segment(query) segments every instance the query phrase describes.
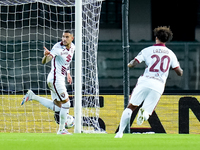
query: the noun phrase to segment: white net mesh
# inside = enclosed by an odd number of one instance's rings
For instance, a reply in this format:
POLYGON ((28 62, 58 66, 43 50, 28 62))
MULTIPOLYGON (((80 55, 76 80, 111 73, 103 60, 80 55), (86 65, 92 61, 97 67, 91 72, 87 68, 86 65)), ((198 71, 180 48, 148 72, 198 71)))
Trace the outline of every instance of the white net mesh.
MULTIPOLYGON (((41 62, 43 55, 43 45, 49 49, 57 42, 61 40, 62 32, 66 29, 70 29, 75 33, 75 6, 74 8, 75 0, 5 0, 1 0, 0 5, 0 77, 1 104, 0 109, 0 132, 56 132, 57 126, 54 120, 53 112, 40 104, 35 102, 28 103, 24 106, 19 106, 25 92, 29 89, 31 89, 38 95, 50 98, 50 93, 46 83, 46 78, 50 70, 50 63, 44 66, 41 62)), ((101 5, 102 2, 98 0, 83 0, 83 12, 82 17, 83 25, 82 29, 83 33, 83 48, 82 52, 83 58, 82 76, 83 82, 83 109, 82 113, 83 115, 82 128, 83 132, 88 132, 101 131, 98 121, 99 117, 99 91, 97 69, 97 50, 98 40, 99 24, 101 5)), ((67 85, 68 91, 72 96, 71 101, 73 105, 73 89, 74 85, 71 86, 67 85)), ((72 75, 74 78, 74 59, 71 68, 72 75)), ((70 109, 70 114, 73 115, 73 108, 70 109)))

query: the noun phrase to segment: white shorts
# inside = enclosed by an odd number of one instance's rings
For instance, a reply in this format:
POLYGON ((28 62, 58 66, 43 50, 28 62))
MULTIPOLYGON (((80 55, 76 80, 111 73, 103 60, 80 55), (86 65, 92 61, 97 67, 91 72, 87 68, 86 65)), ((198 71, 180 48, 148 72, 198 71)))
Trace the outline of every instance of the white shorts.
POLYGON ((69 95, 68 96, 67 90, 65 84, 65 82, 63 81, 61 82, 57 81, 59 82, 54 82, 54 80, 52 79, 48 79, 47 82, 49 89, 50 87, 51 92, 51 96, 52 100, 62 101, 67 99, 69 95))
POLYGON ((144 102, 142 106, 143 109, 150 115, 151 115, 155 108, 159 100, 160 100, 161 94, 154 90, 143 86, 137 85, 133 90, 133 91, 129 100, 129 104, 130 103, 133 105, 138 106, 144 102))

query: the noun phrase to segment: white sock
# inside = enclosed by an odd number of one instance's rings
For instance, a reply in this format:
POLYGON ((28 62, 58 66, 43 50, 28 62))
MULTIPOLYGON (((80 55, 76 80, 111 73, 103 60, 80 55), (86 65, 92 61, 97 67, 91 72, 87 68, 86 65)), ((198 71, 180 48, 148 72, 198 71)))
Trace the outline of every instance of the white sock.
POLYGON ((132 110, 128 108, 126 108, 123 112, 121 117, 119 131, 117 132, 122 133, 123 133, 124 130, 130 120, 132 112, 132 110))
POLYGON ((62 104, 61 109, 59 115, 60 115, 60 119, 59 130, 63 130, 65 128, 65 124, 66 118, 69 112, 70 105, 70 101, 66 102, 68 103, 62 104))
POLYGON ((41 97, 36 95, 33 95, 32 99, 33 97, 33 100, 35 100, 41 103, 41 104, 49 109, 53 110, 54 111, 60 111, 61 109, 61 108, 54 104, 53 101, 46 98, 41 97))

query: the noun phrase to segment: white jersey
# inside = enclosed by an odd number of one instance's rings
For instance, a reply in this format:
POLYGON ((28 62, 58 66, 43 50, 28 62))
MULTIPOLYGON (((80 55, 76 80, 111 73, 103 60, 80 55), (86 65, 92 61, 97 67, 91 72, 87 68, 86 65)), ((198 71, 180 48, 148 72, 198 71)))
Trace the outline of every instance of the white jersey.
POLYGON ((67 71, 69 71, 69 67, 72 60, 75 49, 75 46, 72 42, 71 44, 71 48, 69 49, 65 48, 67 47, 63 45, 62 42, 59 42, 55 44, 50 52, 50 55, 54 58, 51 61, 51 70, 48 77, 49 79, 53 79, 57 81, 65 81, 65 76, 66 78, 67 71))
POLYGON ((140 63, 144 61, 145 62, 147 66, 145 70, 143 75, 138 79, 138 84, 142 85, 143 86, 148 87, 162 94, 164 90, 167 77, 168 77, 170 67, 172 67, 172 69, 179 67, 179 63, 175 54, 163 44, 153 44, 155 45, 145 48, 134 58, 140 63))

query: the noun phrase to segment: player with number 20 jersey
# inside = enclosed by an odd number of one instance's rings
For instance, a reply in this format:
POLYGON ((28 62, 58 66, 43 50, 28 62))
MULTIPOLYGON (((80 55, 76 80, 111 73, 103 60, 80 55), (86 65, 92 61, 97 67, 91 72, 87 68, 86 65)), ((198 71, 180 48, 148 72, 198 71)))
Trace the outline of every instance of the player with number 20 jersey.
POLYGON ((138 84, 152 89, 160 93, 161 94, 163 93, 167 77, 168 77, 170 67, 172 67, 172 69, 175 69, 179 67, 179 63, 174 53, 163 44, 153 44, 155 45, 146 48, 141 51, 135 58, 138 62, 138 63, 145 62, 147 67, 146 68, 143 75, 138 79, 138 84))
POLYGON ((170 29, 171 28, 165 27, 159 27, 154 29, 155 41, 157 42, 152 46, 148 47, 142 50, 128 65, 128 67, 133 68, 138 64, 144 61, 147 67, 146 67, 143 75, 139 77, 138 81, 130 97, 128 107, 123 111, 120 122, 119 130, 114 138, 122 138, 124 130, 131 117, 132 112, 136 110, 137 107, 142 106, 140 107, 137 119, 137 124, 140 125, 149 118, 154 110, 164 90, 166 81, 169 73, 169 69, 172 68, 176 72, 178 76, 182 76, 183 72, 175 55, 172 51, 165 46, 166 42, 172 40, 173 34, 170 29))

